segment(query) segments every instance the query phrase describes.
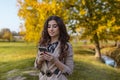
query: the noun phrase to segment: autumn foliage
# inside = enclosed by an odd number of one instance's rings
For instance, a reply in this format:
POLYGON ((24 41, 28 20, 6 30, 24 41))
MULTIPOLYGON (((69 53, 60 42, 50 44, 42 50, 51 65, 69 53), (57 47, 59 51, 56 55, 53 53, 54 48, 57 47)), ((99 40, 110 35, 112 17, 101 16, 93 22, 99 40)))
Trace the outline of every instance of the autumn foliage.
POLYGON ((66 9, 65 11, 63 5, 62 1, 61 3, 59 3, 55 0, 54 0, 51 2, 46 2, 48 1, 44 2, 45 1, 41 2, 37 2, 37 0, 24 0, 24 2, 21 1, 23 0, 18 0, 18 5, 19 9, 18 16, 20 16, 20 18, 21 18, 25 21, 24 25, 25 23, 24 27, 25 25, 25 38, 27 41, 31 41, 38 42, 40 38, 41 32, 45 21, 49 16, 53 15, 57 15, 63 18, 66 23, 68 19, 68 12, 66 9))

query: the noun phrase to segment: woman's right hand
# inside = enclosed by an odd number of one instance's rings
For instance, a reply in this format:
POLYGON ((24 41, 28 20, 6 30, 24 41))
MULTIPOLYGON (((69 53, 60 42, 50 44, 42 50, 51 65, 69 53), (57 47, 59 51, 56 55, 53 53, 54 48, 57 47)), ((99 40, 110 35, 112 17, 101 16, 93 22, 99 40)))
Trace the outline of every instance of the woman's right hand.
POLYGON ((44 61, 45 60, 44 57, 44 53, 39 53, 38 56, 38 61, 44 61))

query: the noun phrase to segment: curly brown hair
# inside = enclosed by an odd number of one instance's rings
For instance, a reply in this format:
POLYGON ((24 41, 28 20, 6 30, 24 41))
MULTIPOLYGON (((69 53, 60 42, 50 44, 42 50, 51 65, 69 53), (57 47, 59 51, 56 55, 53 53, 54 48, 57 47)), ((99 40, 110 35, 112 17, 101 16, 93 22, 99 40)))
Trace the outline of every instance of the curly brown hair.
POLYGON ((60 42, 60 46, 61 50, 60 48, 60 54, 59 58, 61 61, 65 59, 67 55, 68 46, 67 42, 69 42, 70 37, 67 32, 66 27, 63 21, 60 17, 56 16, 50 16, 46 21, 44 24, 44 28, 43 29, 42 34, 39 45, 42 46, 47 46, 47 45, 50 41, 51 39, 49 35, 47 30, 48 26, 48 22, 52 20, 55 20, 59 28, 60 34, 59 35, 59 39, 58 39, 60 42))

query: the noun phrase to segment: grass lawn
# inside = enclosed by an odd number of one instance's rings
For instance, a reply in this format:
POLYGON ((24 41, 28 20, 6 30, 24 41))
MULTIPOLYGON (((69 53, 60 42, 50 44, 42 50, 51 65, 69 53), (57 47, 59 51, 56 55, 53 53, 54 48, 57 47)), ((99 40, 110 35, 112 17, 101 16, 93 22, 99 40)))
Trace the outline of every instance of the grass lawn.
MULTIPOLYGON (((34 80, 38 80, 38 71, 36 71, 33 67, 35 57, 37 52, 36 50, 37 50, 36 46, 31 43, 22 43, 18 42, 14 43, 3 42, 5 43, 0 42, 0 80, 34 80)), ((120 69, 116 69, 106 65, 98 61, 94 58, 94 52, 90 50, 85 47, 81 46, 84 44, 74 43, 73 46, 74 52, 74 56, 75 66, 74 71, 72 75, 68 77, 69 79, 70 80, 120 80, 120 69)))

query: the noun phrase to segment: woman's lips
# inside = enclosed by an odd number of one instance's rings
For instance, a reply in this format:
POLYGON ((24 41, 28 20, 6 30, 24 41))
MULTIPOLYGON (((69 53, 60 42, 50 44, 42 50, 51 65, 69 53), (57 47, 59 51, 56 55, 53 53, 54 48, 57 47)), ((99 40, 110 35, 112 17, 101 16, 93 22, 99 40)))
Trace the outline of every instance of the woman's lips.
POLYGON ((54 32, 50 32, 50 34, 54 34, 54 32))

